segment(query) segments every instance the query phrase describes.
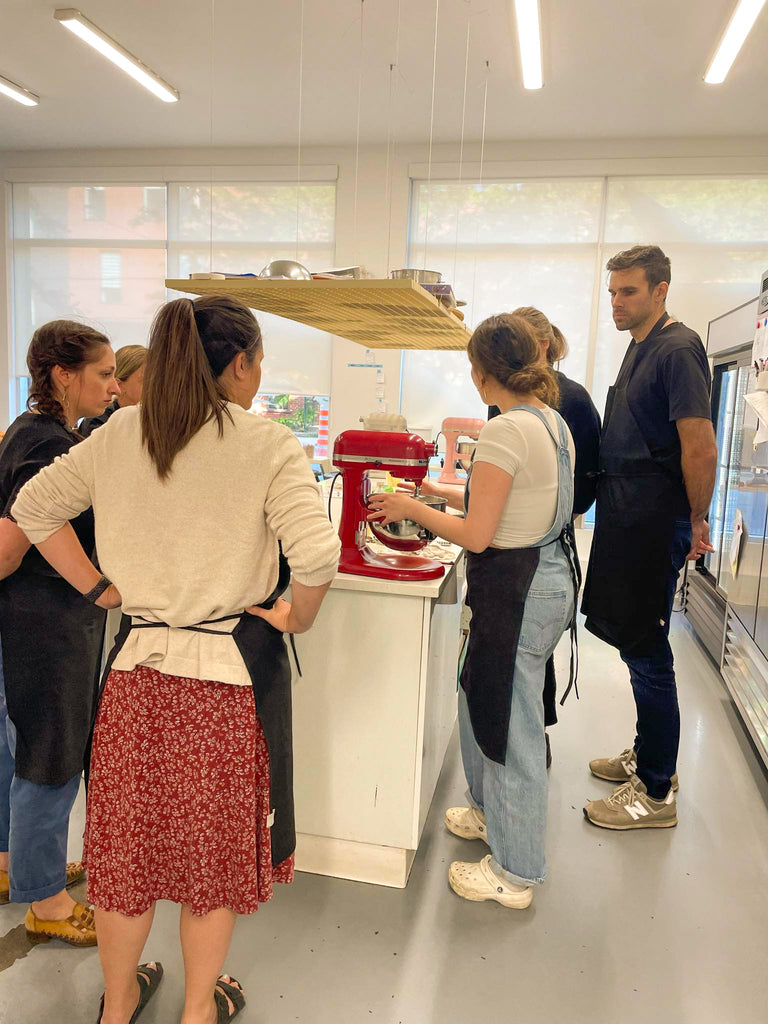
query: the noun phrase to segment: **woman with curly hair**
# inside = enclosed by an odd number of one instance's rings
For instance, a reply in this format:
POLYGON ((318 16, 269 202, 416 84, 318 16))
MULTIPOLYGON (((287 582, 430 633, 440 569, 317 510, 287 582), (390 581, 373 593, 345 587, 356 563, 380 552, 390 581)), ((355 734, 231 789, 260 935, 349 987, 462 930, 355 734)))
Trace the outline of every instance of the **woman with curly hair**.
MULTIPOLYGON (((105 612, 86 600, 61 577, 30 544, 11 516, 11 508, 23 484, 82 440, 74 426, 84 416, 100 415, 120 389, 114 378, 115 356, 107 338, 90 326, 60 319, 36 329, 26 357, 32 385, 27 409, 10 426, 0 445, 0 628, 5 694, 0 687, 0 902, 30 903, 25 922, 29 938, 42 942, 54 937, 80 947, 97 943, 92 910, 73 900, 65 888, 83 874, 82 864, 65 862, 69 819, 85 764, 97 690, 105 612)), ((90 509, 72 521, 72 528, 90 557, 94 551, 94 522, 90 509)))

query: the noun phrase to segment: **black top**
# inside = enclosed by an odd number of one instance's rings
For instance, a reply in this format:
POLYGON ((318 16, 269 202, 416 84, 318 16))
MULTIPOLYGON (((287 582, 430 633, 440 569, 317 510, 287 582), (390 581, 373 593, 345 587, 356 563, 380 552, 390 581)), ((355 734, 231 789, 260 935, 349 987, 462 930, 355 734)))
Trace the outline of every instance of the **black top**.
MULTIPOLYGON (((710 402, 711 376, 705 349, 698 335, 679 321, 663 329, 655 330, 642 342, 631 341, 616 380, 616 388, 627 387, 627 401, 652 457, 667 467, 672 474, 682 479, 680 440, 675 421, 685 418, 702 418, 711 420, 711 406, 710 402)), ((605 430, 611 424, 606 419, 605 430)))
MULTIPOLYGON (((574 471, 574 496, 573 515, 581 515, 587 512, 596 499, 596 477, 587 475, 597 473, 601 424, 600 416, 589 394, 582 385, 570 379, 560 371, 554 371, 560 388, 560 399, 558 409, 569 428, 573 437, 576 456, 574 471)), ((500 414, 499 407, 491 406, 488 411, 489 420, 500 414)))
POLYGON ((81 421, 78 428, 79 432, 83 437, 87 437, 98 427, 105 424, 111 415, 120 408, 116 400, 107 406, 103 414, 99 416, 86 418, 81 421))
MULTIPOLYGON (((41 785, 60 785, 81 772, 87 759, 88 741, 94 714, 106 612, 89 603, 54 570, 33 545, 25 555, 18 569, 0 582, 0 633, 8 713, 17 730, 15 775, 41 785)), ((30 478, 77 443, 77 437, 53 416, 25 412, 14 421, 0 444, 0 515, 9 515, 19 490, 30 478)), ((87 555, 94 551, 94 522, 91 508, 72 520, 72 526, 87 555)))
MULTIPOLYGON (((11 424, 0 444, 0 517, 10 517, 12 507, 21 489, 39 470, 53 462, 55 458, 66 453, 79 439, 59 421, 50 415, 24 412, 11 424)), ((94 549, 93 513, 90 509, 73 520, 72 525, 89 557, 94 549)), ((39 553, 36 547, 32 546, 24 557, 18 571, 48 576, 59 575, 39 553)))

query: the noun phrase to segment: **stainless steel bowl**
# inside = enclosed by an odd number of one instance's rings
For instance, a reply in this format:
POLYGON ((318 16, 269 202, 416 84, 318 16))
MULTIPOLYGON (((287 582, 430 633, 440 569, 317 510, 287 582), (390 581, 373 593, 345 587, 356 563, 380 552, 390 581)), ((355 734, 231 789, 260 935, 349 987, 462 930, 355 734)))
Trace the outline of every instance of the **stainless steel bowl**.
MULTIPOLYGON (((377 538, 392 547, 404 550, 416 550, 435 539, 436 535, 414 520, 408 518, 398 520, 384 526, 374 520, 370 522, 371 530, 377 538)), ((445 498, 429 495, 417 495, 415 499, 439 511, 444 511, 447 503, 445 498)))
POLYGON ((273 279, 304 280, 312 280, 311 272, 301 264, 296 261, 288 259, 276 259, 269 262, 262 270, 258 278, 273 279))
POLYGON ((390 278, 395 279, 409 279, 421 284, 439 284, 442 280, 442 274, 438 272, 426 270, 410 268, 402 269, 390 271, 390 278))

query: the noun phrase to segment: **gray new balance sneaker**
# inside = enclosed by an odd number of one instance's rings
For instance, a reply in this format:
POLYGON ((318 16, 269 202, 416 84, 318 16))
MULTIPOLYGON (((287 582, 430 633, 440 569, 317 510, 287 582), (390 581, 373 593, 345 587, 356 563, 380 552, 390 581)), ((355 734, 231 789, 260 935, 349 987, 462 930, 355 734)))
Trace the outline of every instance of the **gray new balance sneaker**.
MULTIPOLYGON (((634 748, 628 748, 615 757, 594 759, 589 762, 589 767, 592 774, 601 779, 619 783, 624 782, 635 773, 637 766, 636 754, 634 748)), ((678 791, 679 785, 678 776, 676 772, 671 779, 671 786, 674 791, 678 791)))
POLYGON ((608 798, 588 802, 584 808, 585 817, 594 825, 613 830, 627 830, 647 828, 665 828, 675 826, 678 822, 674 792, 671 788, 665 799, 655 800, 648 796, 644 783, 633 774, 630 779, 618 787, 608 798))

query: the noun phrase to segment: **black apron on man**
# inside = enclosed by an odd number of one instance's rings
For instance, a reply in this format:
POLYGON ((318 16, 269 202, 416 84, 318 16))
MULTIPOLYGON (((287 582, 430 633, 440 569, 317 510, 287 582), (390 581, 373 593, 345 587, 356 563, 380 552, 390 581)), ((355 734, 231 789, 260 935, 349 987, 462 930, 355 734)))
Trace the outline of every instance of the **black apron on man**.
MULTIPOLYGON (((653 645, 666 618, 666 591, 670 568, 670 549, 685 493, 678 452, 657 453, 650 450, 627 396, 631 375, 609 389, 601 441, 595 527, 582 604, 586 628, 601 639, 629 654, 640 655, 653 645)), ((652 344, 670 317, 665 313, 638 348, 632 368, 632 375, 652 351, 652 344)))

